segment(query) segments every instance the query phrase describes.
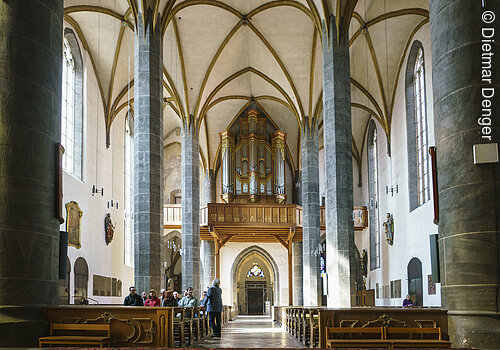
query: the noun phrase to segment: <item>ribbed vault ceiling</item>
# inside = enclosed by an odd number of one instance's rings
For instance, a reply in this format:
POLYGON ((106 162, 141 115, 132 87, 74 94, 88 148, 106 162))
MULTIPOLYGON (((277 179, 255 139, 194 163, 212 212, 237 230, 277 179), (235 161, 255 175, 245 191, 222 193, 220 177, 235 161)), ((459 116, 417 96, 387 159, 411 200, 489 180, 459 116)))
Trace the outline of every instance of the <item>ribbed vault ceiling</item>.
POLYGON ((253 98, 259 105, 287 135, 288 146, 292 155, 294 168, 298 168, 300 122, 305 115, 316 118, 321 126, 322 114, 322 42, 321 23, 329 13, 340 13, 342 22, 349 25, 351 52, 351 90, 354 159, 358 162, 364 145, 364 136, 370 115, 379 120, 386 133, 390 135, 396 83, 403 66, 403 59, 415 33, 428 22, 428 0, 422 0, 281 0, 223 1, 201 0, 65 0, 65 20, 75 31, 90 58, 97 77, 108 127, 117 118, 122 118, 128 107, 133 108, 134 38, 135 18, 144 6, 158 9, 161 17, 157 24, 162 26, 164 78, 164 135, 177 135, 173 130, 180 127, 182 118, 191 114, 195 116, 200 130, 200 148, 204 167, 213 167, 219 143, 219 134, 253 98))

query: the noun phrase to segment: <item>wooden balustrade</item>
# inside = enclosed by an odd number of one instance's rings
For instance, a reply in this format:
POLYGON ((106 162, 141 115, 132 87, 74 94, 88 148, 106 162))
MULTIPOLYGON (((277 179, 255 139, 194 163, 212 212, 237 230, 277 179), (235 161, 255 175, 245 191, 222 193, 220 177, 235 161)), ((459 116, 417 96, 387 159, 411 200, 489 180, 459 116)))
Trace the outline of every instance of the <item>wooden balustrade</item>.
MULTIPOLYGON (((272 227, 302 227, 302 207, 294 204, 239 204, 209 203, 207 206, 200 208, 200 226, 237 226, 246 225, 272 227)), ((164 226, 168 229, 181 229, 182 221, 180 204, 166 204, 164 207, 164 226)), ((362 230, 368 226, 368 214, 367 207, 363 206, 359 207, 354 207, 353 216, 355 230, 362 230)), ((325 213, 325 208, 323 205, 320 209, 320 225, 323 230, 326 224, 325 213)))
MULTIPOLYGON (((50 323, 75 324, 106 324, 110 326, 110 343, 112 347, 183 347, 190 346, 213 333, 209 325, 208 313, 204 307, 130 307, 114 305, 71 305, 69 306, 56 306, 43 308, 43 313, 50 323)), ((222 325, 236 318, 237 308, 225 305, 222 315, 222 325)))
POLYGON ((444 341, 440 345, 447 346, 448 328, 447 310, 436 308, 413 308, 391 307, 357 307, 341 309, 335 309, 323 307, 274 306, 273 319, 305 346, 323 348, 327 347, 326 327, 408 327, 408 329, 429 327, 438 329, 444 341))
POLYGON ((164 222, 165 228, 172 229, 181 229, 182 225, 181 204, 166 204, 168 205, 164 205, 164 222))

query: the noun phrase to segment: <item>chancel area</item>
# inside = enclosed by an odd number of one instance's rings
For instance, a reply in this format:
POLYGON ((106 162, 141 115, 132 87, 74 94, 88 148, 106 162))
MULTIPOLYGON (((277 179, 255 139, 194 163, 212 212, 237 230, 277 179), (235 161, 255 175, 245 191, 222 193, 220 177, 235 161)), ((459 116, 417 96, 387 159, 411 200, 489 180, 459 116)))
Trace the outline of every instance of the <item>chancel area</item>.
POLYGON ((498 103, 500 66, 497 62, 500 1, 430 0, 38 0, 0 1, 0 347, 36 347, 49 343, 69 331, 102 333, 94 344, 80 339, 65 345, 123 347, 284 347, 423 347, 496 348, 500 345, 500 195, 498 103), (222 289, 222 339, 210 343, 214 330, 203 292, 217 284, 222 289), (239 338, 243 330, 263 333, 261 339, 239 338), (175 294, 188 302, 167 306, 163 302, 175 294), (129 296, 151 306, 125 306, 124 299, 129 296), (280 331, 281 343, 273 343, 271 335, 280 331))

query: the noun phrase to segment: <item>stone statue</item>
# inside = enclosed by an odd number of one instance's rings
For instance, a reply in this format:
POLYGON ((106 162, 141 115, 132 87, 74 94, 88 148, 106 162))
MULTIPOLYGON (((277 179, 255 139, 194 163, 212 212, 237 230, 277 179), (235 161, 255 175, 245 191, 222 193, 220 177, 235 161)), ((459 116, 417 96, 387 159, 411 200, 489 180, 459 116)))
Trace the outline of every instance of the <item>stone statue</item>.
POLYGON ((105 237, 106 245, 109 245, 113 239, 114 233, 114 228, 115 228, 112 223, 111 217, 109 212, 106 216, 105 221, 105 237))
POLYGON ((393 246, 394 230, 394 222, 393 217, 390 213, 386 213, 387 220, 383 223, 384 229, 386 235, 386 239, 389 245, 393 246))
POLYGON ((368 261, 367 250, 365 249, 363 249, 362 254, 362 272, 364 277, 368 276, 367 275, 367 265, 368 261))

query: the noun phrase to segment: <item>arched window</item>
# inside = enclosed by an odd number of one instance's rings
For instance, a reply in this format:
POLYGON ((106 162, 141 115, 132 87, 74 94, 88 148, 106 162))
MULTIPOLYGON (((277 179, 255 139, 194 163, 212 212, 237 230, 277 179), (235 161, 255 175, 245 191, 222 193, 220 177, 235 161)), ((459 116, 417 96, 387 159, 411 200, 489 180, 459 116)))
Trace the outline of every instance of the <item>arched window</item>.
POLYGON ((81 257, 75 260, 74 271, 75 277, 74 282, 74 304, 82 304, 82 300, 83 301, 87 299, 88 291, 88 275, 89 277, 88 267, 87 263, 85 259, 81 257))
POLYGON ((246 277, 252 277, 256 276, 257 277, 261 277, 265 278, 265 275, 261 267, 256 263, 254 263, 247 273, 246 277))
POLYGON ((380 232, 379 228, 378 187, 378 144, 377 131, 375 123, 372 119, 370 122, 368 133, 368 171, 369 193, 369 212, 370 218, 369 222, 370 234, 370 269, 373 270, 380 267, 380 232))
POLYGON ((124 223, 125 230, 124 231, 124 264, 133 267, 134 265, 134 246, 133 233, 134 223, 133 210, 134 206, 133 191, 133 166, 134 148, 133 125, 134 121, 132 112, 129 110, 125 119, 125 130, 124 161, 124 200, 125 204, 124 223))
POLYGON ((410 261, 407 267, 408 279, 408 292, 415 306, 423 306, 423 290, 422 267, 422 263, 418 258, 414 257, 410 261))
POLYGON ((426 106, 425 75, 424 54, 422 45, 419 41, 415 41, 411 48, 408 60, 406 74, 406 98, 407 120, 407 141, 408 155, 410 211, 430 200, 428 146, 427 119, 426 106))
POLYGON ((64 279, 59 279, 59 305, 66 305, 70 304, 70 282, 71 266, 70 261, 67 257, 67 263, 66 268, 67 266, 66 278, 64 279))
POLYGON ((63 169, 81 179, 82 177, 82 153, 83 131, 83 75, 82 58, 75 35, 71 29, 66 28, 64 33, 62 81, 62 98, 61 121, 61 143, 65 149, 63 160, 63 169))

